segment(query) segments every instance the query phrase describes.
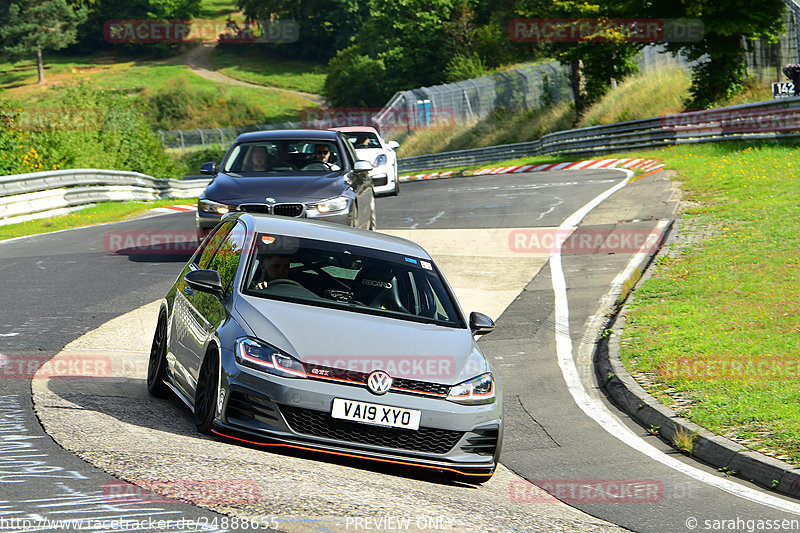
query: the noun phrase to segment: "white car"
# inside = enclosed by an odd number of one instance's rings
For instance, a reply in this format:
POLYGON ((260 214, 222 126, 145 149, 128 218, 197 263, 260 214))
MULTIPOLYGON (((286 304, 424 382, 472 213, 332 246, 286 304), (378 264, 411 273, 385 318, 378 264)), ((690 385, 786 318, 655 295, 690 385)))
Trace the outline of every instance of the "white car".
POLYGON ((397 158, 394 150, 400 146, 396 141, 387 142, 383 139, 375 128, 364 126, 344 127, 332 128, 333 130, 344 132, 356 150, 359 159, 365 160, 373 164, 373 169, 370 173, 374 186, 375 196, 396 196, 399 192, 398 169, 397 158))

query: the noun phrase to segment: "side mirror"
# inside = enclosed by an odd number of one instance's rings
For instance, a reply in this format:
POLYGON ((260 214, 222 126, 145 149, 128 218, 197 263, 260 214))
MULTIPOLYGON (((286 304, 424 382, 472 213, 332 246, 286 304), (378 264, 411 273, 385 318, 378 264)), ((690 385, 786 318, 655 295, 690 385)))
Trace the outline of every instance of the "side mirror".
POLYGON ((191 288, 199 291, 209 293, 217 296, 221 296, 223 292, 222 283, 220 275, 216 270, 195 270, 187 273, 183 278, 191 288))
POLYGON ((393 150, 399 148, 400 144, 396 141, 392 140, 387 143, 387 146, 388 148, 393 150))
POLYGON ((471 330, 474 335, 484 335, 493 331, 495 324, 489 316, 478 312, 471 312, 469 319, 469 325, 471 330))
POLYGON ((218 173, 217 166, 216 162, 207 162, 203 163, 200 170, 201 174, 214 176, 218 173))
POLYGON ((373 170, 373 168, 372 164, 367 161, 363 160, 359 160, 355 162, 354 169, 357 171, 369 171, 373 170))

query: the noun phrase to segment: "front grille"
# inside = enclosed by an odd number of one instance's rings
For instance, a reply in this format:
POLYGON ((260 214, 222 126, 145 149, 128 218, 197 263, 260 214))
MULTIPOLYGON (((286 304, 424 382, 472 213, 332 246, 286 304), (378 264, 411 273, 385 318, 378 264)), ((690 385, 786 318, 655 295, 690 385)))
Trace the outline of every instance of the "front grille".
POLYGON ((393 380, 392 386, 398 388, 412 391, 422 393, 446 396, 449 392, 451 386, 437 383, 406 379, 402 379, 398 378, 393 380))
POLYGON ((227 405, 226 415, 229 420, 250 421, 256 420, 273 426, 278 419, 278 415, 272 402, 259 396, 234 390, 230 394, 227 405))
POLYGON ((376 186, 381 186, 386 185, 388 181, 388 177, 385 175, 380 175, 382 176, 372 177, 373 185, 376 186))
POLYGON ((463 436, 462 432, 420 427, 419 430, 388 428, 335 419, 325 412, 284 405, 278 406, 290 427, 297 433, 348 442, 383 447, 437 454, 444 454, 451 450, 463 436))
POLYGON ((302 215, 304 208, 303 204, 295 203, 290 204, 278 204, 273 207, 273 214, 281 216, 294 217, 298 217, 302 215))
POLYGON ((271 214, 270 206, 265 204, 243 204, 238 207, 242 211, 253 213, 271 214))
POLYGON ((490 428, 481 428, 473 430, 466 440, 466 444, 462 445, 461 448, 465 453, 474 453, 480 455, 494 455, 497 446, 499 429, 495 426, 490 428))
MULTIPOLYGON (((307 373, 311 378, 338 381, 346 384, 366 386, 369 373, 351 370, 335 368, 307 363, 305 365, 307 373)), ((400 393, 443 396, 447 395, 452 386, 438 383, 399 378, 393 378, 392 391, 400 393)))

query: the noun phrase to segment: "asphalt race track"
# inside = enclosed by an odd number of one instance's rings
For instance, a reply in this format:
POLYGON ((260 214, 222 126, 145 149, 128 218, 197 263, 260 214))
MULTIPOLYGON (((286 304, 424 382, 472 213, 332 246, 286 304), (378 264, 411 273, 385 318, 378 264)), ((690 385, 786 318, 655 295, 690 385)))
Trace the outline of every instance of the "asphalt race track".
POLYGON ((142 520, 139 531, 162 531, 151 520, 192 520, 204 530, 356 531, 360 530, 541 531, 615 531, 613 524, 635 531, 752 531, 754 521, 800 520, 798 504, 731 478, 675 452, 606 402, 592 370, 588 328, 610 286, 637 250, 621 245, 612 250, 597 245, 596 235, 650 235, 662 220, 673 219, 676 206, 669 182, 654 175, 627 185, 595 207, 580 222, 578 245, 564 248, 557 258, 543 242, 576 211, 626 177, 619 171, 597 170, 467 177, 404 183, 400 197, 378 199, 378 229, 417 240, 435 257, 455 289, 465 311, 481 310, 498 319, 496 331, 479 341, 503 380, 506 426, 501 468, 491 481, 480 487, 464 486, 414 472, 400 471, 309 454, 265 451, 196 435, 188 411, 175 401, 151 399, 146 393, 143 376, 155 316, 147 306, 162 296, 190 255, 188 248, 178 253, 109 252, 109 232, 192 231, 193 214, 163 215, 0 243, 0 273, 3 277, 3 303, 0 318, 0 531, 48 531, 53 528, 16 528, 2 519, 108 519, 106 524, 84 522, 84 529, 115 532, 111 519, 142 520), (33 377, 33 369, 69 345, 66 354, 101 355, 115 370, 92 379, 33 377), (164 489, 166 480, 182 480, 185 489, 203 482, 237 488, 240 498, 187 498, 200 506, 176 502, 145 490, 180 497, 186 495, 164 489), (257 527, 234 526, 224 515, 254 518, 257 527), (580 484, 598 487, 592 494, 574 489, 580 484), (547 486, 566 506, 535 486, 547 486), (32 388, 37 399, 38 418, 30 401, 32 388))

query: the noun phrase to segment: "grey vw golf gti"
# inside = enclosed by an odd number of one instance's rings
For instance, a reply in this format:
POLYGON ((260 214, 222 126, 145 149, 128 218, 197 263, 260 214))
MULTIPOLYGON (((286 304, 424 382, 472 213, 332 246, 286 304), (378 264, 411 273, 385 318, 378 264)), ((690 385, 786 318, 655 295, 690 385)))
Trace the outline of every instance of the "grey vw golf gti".
POLYGON ((407 240, 334 224, 265 215, 238 213, 226 217, 205 239, 161 303, 148 368, 147 385, 153 395, 175 394, 192 409, 198 431, 257 444, 281 445, 388 463, 433 469, 476 483, 492 477, 500 454, 502 431, 501 390, 495 374, 473 338, 494 328, 491 319, 477 312, 465 317, 436 264, 422 248, 407 240))

